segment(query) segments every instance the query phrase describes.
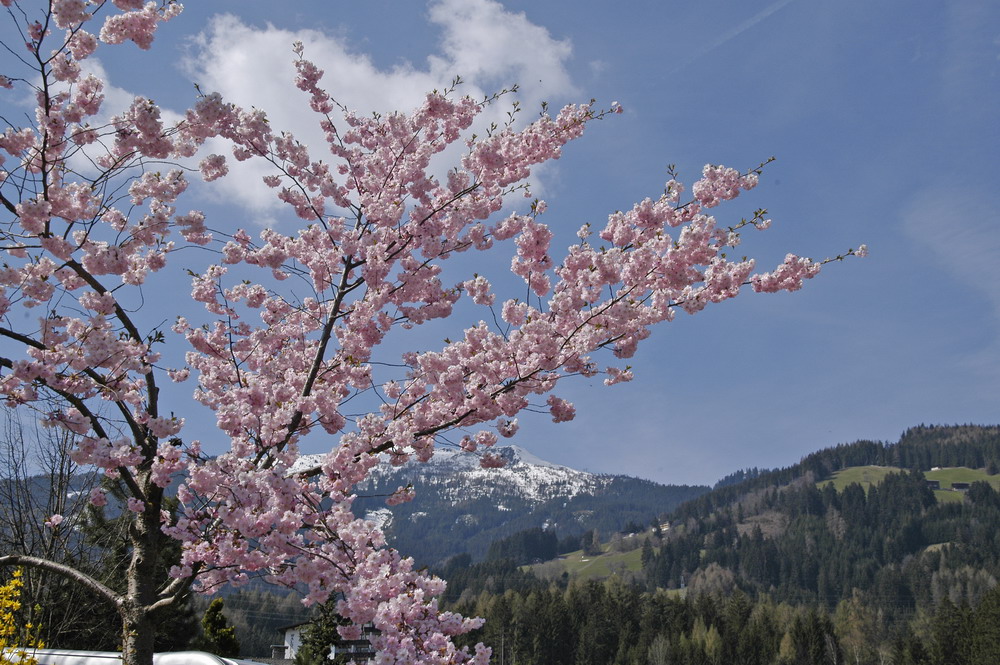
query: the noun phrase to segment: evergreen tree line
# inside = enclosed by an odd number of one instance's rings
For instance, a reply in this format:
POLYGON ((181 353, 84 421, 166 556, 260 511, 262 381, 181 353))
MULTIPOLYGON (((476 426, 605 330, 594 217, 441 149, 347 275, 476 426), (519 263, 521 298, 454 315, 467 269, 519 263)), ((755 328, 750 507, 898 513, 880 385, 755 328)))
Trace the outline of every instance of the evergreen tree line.
POLYGON ((501 594, 509 590, 520 592, 525 592, 546 588, 547 584, 511 559, 495 559, 478 562, 473 562, 471 556, 466 553, 452 558, 442 566, 433 569, 434 573, 448 582, 442 601, 453 603, 482 593, 501 594))
POLYGON ((564 587, 558 585, 493 594, 485 591, 454 606, 458 611, 486 618, 484 627, 462 639, 470 645, 480 641, 492 646, 494 665, 798 665, 994 665, 1000 661, 1000 587, 988 591, 977 606, 956 605, 945 599, 934 612, 911 622, 896 624, 867 604, 859 591, 830 610, 814 605, 780 603, 765 594, 755 599, 740 590, 726 594, 685 594, 661 589, 652 592, 612 577, 604 582, 574 580, 564 587))
POLYGON ((713 490, 717 490, 723 487, 734 485, 756 478, 765 473, 771 470, 754 467, 736 471, 725 476, 714 484, 713 490))
POLYGON ((486 556, 486 560, 509 560, 519 565, 545 561, 555 558, 559 552, 559 541, 555 532, 537 527, 518 532, 508 537, 493 542, 490 546, 486 556))
MULTIPOLYGON (((488 622, 466 642, 483 641, 494 648, 493 663, 620 664, 725 663, 899 665, 994 664, 990 645, 1000 642, 986 624, 999 624, 1000 537, 993 526, 1000 523, 1000 495, 987 483, 975 483, 961 503, 938 504, 920 471, 894 474, 867 491, 855 484, 838 493, 831 485, 818 486, 816 480, 844 467, 872 464, 906 467, 956 466, 989 467, 997 434, 988 428, 919 428, 908 431, 898 445, 860 442, 819 452, 789 470, 739 472, 715 491, 682 506, 670 516, 671 528, 661 532, 658 521, 642 547, 643 572, 631 584, 616 576, 602 583, 571 580, 568 575, 542 582, 521 566, 575 549, 602 551, 597 529, 557 537, 555 530, 527 529, 491 543, 482 562, 467 553, 450 559, 434 571, 450 582, 442 602, 465 614, 483 616, 488 622), (965 632, 952 629, 961 621, 965 632)), ((328 653, 335 621, 320 621, 307 634, 302 664, 328 653)), ((625 531, 638 531, 634 518, 625 531)))
MULTIPOLYGON (((867 492, 855 483, 839 493, 830 485, 819 488, 809 477, 754 497, 753 502, 714 513, 702 524, 692 521, 646 535, 642 555, 645 571, 633 584, 618 576, 601 583, 562 578, 543 582, 521 565, 563 544, 553 533, 534 528, 498 541, 489 549, 495 557, 476 563, 468 553, 453 558, 434 571, 450 582, 442 602, 460 612, 486 617, 487 625, 468 640, 481 640, 494 647, 494 663, 740 663, 796 664, 826 663, 939 665, 945 663, 989 664, 988 629, 954 633, 948 628, 958 620, 971 627, 998 620, 998 538, 993 525, 1000 523, 1000 495, 988 483, 974 483, 963 503, 937 504, 921 473, 892 474, 867 492), (677 583, 660 584, 654 577, 657 568, 672 558, 688 566, 677 583), (958 640, 964 652, 958 660, 951 657, 958 640), (941 546, 928 547, 928 538, 941 546)), ((334 622, 321 620, 306 635, 300 665, 319 664, 336 637, 334 622)))

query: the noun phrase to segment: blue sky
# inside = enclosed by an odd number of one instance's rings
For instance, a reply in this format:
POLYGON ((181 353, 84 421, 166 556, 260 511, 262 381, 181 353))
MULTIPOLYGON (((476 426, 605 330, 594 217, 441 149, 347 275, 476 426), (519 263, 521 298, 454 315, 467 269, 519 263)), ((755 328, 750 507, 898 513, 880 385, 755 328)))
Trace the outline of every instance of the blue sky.
MULTIPOLYGON (((1000 174, 1000 4, 974 0, 909 0, 818 2, 811 0, 610 3, 474 0, 331 2, 296 0, 281 7, 235 0, 190 3, 182 17, 163 28, 149 54, 121 48, 99 52, 112 83, 123 91, 145 94, 179 112, 194 98, 192 84, 268 110, 273 124, 309 138, 312 124, 303 96, 288 85, 293 38, 306 42, 307 54, 328 72, 323 84, 342 102, 361 111, 409 108, 425 91, 461 74, 473 94, 518 83, 528 118, 543 99, 557 106, 572 101, 622 102, 626 113, 596 124, 557 163, 538 174, 536 191, 550 203, 546 221, 570 234, 584 222, 602 223, 607 214, 662 191, 669 163, 690 183, 708 161, 744 169, 776 155, 753 194, 718 209, 724 224, 766 206, 775 224, 769 232, 748 235, 743 246, 766 269, 791 252, 819 259, 867 243, 871 257, 829 266, 800 293, 747 296, 659 328, 634 360, 636 381, 610 388, 583 378, 561 390, 579 409, 576 421, 554 426, 545 414, 524 418, 516 443, 551 461, 600 472, 625 473, 673 483, 711 483, 737 468, 787 466, 815 449, 859 439, 895 440, 905 428, 922 423, 997 423, 1000 392, 1000 174)), ((194 191, 216 227, 271 224, 288 232, 293 221, 247 173, 235 173, 217 188, 194 191)), ((189 428, 203 439, 211 437, 205 416, 194 416, 189 428)))

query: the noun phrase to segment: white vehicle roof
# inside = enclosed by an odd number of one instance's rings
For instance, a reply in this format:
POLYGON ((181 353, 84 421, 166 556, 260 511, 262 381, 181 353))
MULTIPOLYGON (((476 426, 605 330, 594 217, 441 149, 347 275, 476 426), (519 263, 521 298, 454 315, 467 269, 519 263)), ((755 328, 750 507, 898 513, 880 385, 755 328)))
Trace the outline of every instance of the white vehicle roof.
MULTIPOLYGON (((39 665, 121 665, 121 653, 57 649, 30 649, 26 652, 36 659, 39 665)), ((226 658, 203 652, 193 651, 158 653, 154 655, 154 665, 263 665, 256 661, 241 659, 226 658)))

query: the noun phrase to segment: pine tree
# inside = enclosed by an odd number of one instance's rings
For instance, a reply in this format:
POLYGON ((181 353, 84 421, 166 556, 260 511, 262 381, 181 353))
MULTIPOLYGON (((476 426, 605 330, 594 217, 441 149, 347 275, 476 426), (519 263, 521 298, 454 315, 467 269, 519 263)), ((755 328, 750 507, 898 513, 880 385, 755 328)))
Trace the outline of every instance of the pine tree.
POLYGON ((594 529, 584 534, 581 541, 584 556, 595 556, 600 555, 603 551, 601 546, 600 535, 597 529, 594 529))
POLYGON ((303 634, 303 642, 295 657, 295 665, 323 665, 330 662, 329 657, 332 648, 342 640, 336 627, 351 624, 337 613, 335 608, 340 597, 336 597, 318 606, 318 614, 313 618, 303 634))
POLYGON ((1000 586, 996 586, 984 595, 973 616, 969 648, 970 663, 1000 663, 1000 586))
POLYGON ((224 614, 224 602, 222 598, 216 598, 208 607, 201 621, 202 633, 193 643, 198 649, 224 657, 234 658, 240 656, 240 646, 235 633, 235 627, 231 626, 224 614))
POLYGON ((662 633, 656 636, 650 645, 647 652, 647 661, 648 665, 671 665, 670 652, 670 640, 662 633))
POLYGON ((967 606, 956 606, 946 597, 940 605, 934 618, 932 628, 933 639, 931 647, 931 662, 935 665, 965 665, 970 662, 967 657, 971 618, 971 612, 967 606))
POLYGON ((641 564, 643 572, 647 575, 648 578, 651 578, 653 573, 652 567, 656 558, 650 539, 647 538, 643 540, 643 544, 641 550, 641 564))

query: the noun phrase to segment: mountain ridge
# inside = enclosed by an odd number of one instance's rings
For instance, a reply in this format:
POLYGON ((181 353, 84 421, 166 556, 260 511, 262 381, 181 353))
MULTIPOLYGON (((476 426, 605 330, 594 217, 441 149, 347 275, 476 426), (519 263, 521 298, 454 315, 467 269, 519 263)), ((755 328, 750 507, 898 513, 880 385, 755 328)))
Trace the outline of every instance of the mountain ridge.
POLYGON ((490 448, 506 462, 502 468, 481 469, 478 455, 452 450, 438 451, 428 463, 410 462, 394 467, 383 460, 358 487, 359 497, 355 504, 358 511, 382 526, 391 545, 428 565, 465 552, 481 558, 493 541, 530 528, 553 529, 562 536, 580 535, 592 529, 610 532, 619 530, 630 521, 647 524, 655 517, 708 490, 708 486, 665 485, 628 476, 592 473, 549 462, 518 446, 510 445, 490 448), (414 501, 389 508, 381 498, 404 486, 411 486, 415 493, 414 501))

